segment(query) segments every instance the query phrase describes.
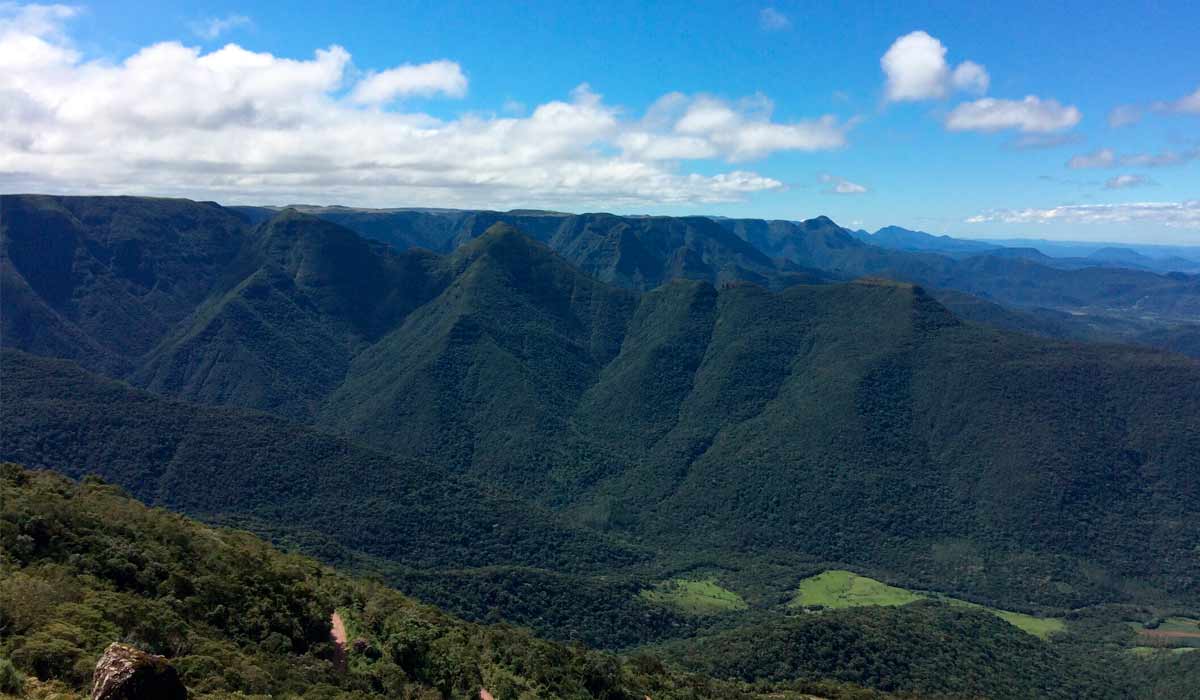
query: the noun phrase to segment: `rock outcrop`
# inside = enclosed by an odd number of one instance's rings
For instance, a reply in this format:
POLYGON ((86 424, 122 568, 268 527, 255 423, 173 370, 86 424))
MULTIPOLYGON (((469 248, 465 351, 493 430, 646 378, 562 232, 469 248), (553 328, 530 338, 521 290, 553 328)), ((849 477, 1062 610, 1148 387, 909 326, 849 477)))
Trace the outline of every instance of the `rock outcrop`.
POLYGON ((106 650, 98 662, 95 670, 91 700, 187 700, 187 691, 175 670, 164 657, 150 654, 125 644, 113 643, 106 650))

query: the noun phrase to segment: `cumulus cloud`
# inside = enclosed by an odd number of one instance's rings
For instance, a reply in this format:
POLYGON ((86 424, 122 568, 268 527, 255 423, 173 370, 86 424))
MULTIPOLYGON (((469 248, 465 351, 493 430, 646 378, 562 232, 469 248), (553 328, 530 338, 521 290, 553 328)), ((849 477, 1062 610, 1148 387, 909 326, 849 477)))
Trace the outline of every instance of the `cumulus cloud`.
POLYGON ((447 119, 393 106, 394 100, 411 94, 458 96, 468 88, 461 67, 448 61, 359 73, 346 49, 333 45, 300 60, 251 51, 234 44, 209 52, 172 41, 147 46, 120 61, 86 59, 62 30, 75 11, 64 6, 22 7, 0 4, 0 179, 10 188, 62 191, 150 193, 262 202, 333 200, 356 204, 424 203, 444 205, 686 203, 736 200, 752 192, 781 188, 781 181, 745 170, 702 174, 682 171, 679 163, 704 157, 739 162, 786 150, 809 151, 842 147, 851 124, 829 116, 792 122, 773 121, 769 100, 759 97, 733 102, 706 96, 668 95, 638 120, 583 85, 564 98, 530 106, 521 116, 468 115, 447 119))
POLYGON ((914 101, 944 98, 953 90, 962 90, 982 94, 987 90, 991 78, 984 67, 971 61, 964 61, 952 70, 944 57, 948 51, 940 41, 923 31, 918 30, 896 39, 879 61, 886 77, 885 94, 888 101, 914 101))
POLYGON ((690 96, 680 93, 669 93, 653 103, 639 127, 622 134, 617 142, 628 156, 654 160, 720 158, 733 162, 756 159, 777 151, 815 151, 844 147, 851 122, 841 122, 829 115, 813 120, 779 123, 771 120, 773 103, 760 95, 736 103, 705 95, 690 96))
POLYGON ((1139 175, 1127 174, 1122 174, 1109 179, 1105 183, 1105 189, 1123 189, 1150 185, 1155 184, 1152 180, 1139 175))
POLYGON ((791 24, 790 20, 786 15, 774 8, 768 7, 761 10, 759 14, 759 20, 761 28, 767 31, 778 31, 790 28, 791 24))
POLYGON ((464 97, 467 91, 468 81, 459 64, 448 60, 441 60, 417 65, 407 64, 368 75, 356 85, 351 95, 352 100, 361 104, 381 105, 398 98, 415 95, 426 96, 441 94, 451 97, 464 97))
POLYGON ((1091 153, 1074 156, 1067 162, 1067 166, 1073 169, 1108 168, 1120 166, 1133 167, 1161 167, 1181 165, 1194 160, 1200 159, 1200 148, 1181 151, 1166 151, 1159 153, 1133 153, 1123 154, 1119 156, 1110 149, 1101 149, 1091 153))
POLYGON ((990 77, 984 67, 971 61, 964 61, 952 72, 951 82, 955 89, 978 94, 986 93, 990 83, 990 77))
POLYGON ((1078 124, 1082 115, 1075 106, 1064 106, 1052 99, 1043 100, 1036 96, 1030 95, 1021 100, 986 98, 960 104, 951 111, 945 122, 946 127, 953 131, 983 131, 987 132, 1014 129, 1023 132, 1053 132, 1071 128, 1078 124))
POLYGON ((191 28, 193 33, 200 38, 207 40, 213 40, 235 28, 252 25, 250 17, 238 14, 232 14, 221 18, 211 18, 192 23, 191 28))
POLYGON ((823 174, 818 177, 821 182, 830 186, 824 191, 829 194, 851 195, 864 194, 868 192, 868 188, 864 186, 839 177, 828 174, 823 174))
POLYGON ((1177 100, 1173 101, 1155 103, 1155 110, 1188 114, 1200 114, 1200 86, 1196 91, 1177 100))
POLYGON ((1049 208, 1005 209, 990 210, 966 219, 967 223, 1042 224, 1055 223, 1082 224, 1154 224, 1175 228, 1200 229, 1200 200, 1188 200, 1177 202, 1147 202, 1135 203, 1067 205, 1049 208))

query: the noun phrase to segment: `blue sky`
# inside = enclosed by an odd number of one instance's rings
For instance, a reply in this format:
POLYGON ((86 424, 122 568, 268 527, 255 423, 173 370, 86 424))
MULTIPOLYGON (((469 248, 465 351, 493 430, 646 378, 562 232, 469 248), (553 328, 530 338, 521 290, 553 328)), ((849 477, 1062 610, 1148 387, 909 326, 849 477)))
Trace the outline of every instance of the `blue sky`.
POLYGON ((0 88, 18 108, 0 109, 0 125, 11 137, 0 141, 0 189, 9 190, 123 192, 190 196, 228 202, 337 202, 375 206, 526 206, 633 213, 695 213, 797 219, 825 213, 844 225, 872 229, 890 224, 973 237, 1012 236, 1200 244, 1200 6, 1195 3, 905 3, 889 8, 818 3, 443 3, 260 3, 104 2, 53 8, 0 3, 0 88))

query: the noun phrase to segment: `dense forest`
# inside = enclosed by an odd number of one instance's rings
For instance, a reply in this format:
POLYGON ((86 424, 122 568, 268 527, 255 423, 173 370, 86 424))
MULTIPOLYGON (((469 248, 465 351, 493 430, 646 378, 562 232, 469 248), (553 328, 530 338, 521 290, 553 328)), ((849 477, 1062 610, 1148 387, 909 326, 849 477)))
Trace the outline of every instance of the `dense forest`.
POLYGON ((877 697, 873 693, 835 682, 755 686, 672 671, 650 656, 619 657, 539 640, 527 632, 503 625, 481 626, 459 621, 370 580, 349 578, 309 558, 281 553, 248 533, 206 527, 164 510, 150 509, 95 478, 76 483, 58 475, 6 463, 0 466, 0 661, 0 693, 31 697, 72 697, 88 688, 95 660, 108 643, 119 639, 170 659, 196 698, 228 697, 232 694, 339 699, 474 697, 485 687, 497 697, 625 698, 799 698, 814 692, 829 697, 877 697), (345 618, 351 639, 344 670, 336 663, 329 618, 336 611, 345 618))
MULTIPOLYGON (((1125 345, 1069 342, 1054 337, 1102 338, 1043 309, 1013 309, 954 292, 857 274, 901 276, 880 253, 825 219, 787 226, 693 218, 566 217, 546 212, 379 215, 355 211, 231 209, 208 203, 130 198, 2 197, 0 458, 84 480, 80 486, 10 467, 11 492, 26 514, 56 498, 118 510, 114 528, 145 513, 274 558, 266 544, 139 507, 97 477, 147 504, 265 537, 300 567, 292 582, 325 617, 336 607, 377 656, 402 666, 404 683, 452 696, 512 677, 504 695, 619 697, 719 697, 686 684, 772 682, 781 693, 833 679, 877 692, 954 697, 1124 697, 1150 689, 1168 698, 1197 673, 1185 642, 1163 651, 1157 621, 1175 620, 1188 640, 1200 609, 1195 533, 1200 527, 1200 364, 1182 355, 1125 345), (438 650, 462 660, 455 670, 421 670, 385 647, 391 622, 364 616, 375 596, 435 616, 474 641, 438 650), (790 603, 803 579, 843 568, 929 595, 903 608, 797 609, 790 603), (943 604, 942 596, 1063 626, 1042 640, 980 610, 943 604), (544 650, 542 665, 579 669, 575 680, 533 674, 505 645, 544 650), (494 652, 507 659, 492 676, 468 670, 494 652), (389 240, 400 220, 413 224, 412 241, 389 240)), ((8 561, 9 571, 46 581, 21 588, 54 591, 56 576, 133 596, 166 623, 233 641, 213 658, 235 669, 247 643, 291 650, 253 664, 279 685, 207 681, 202 692, 393 692, 384 667, 361 661, 364 678, 328 676, 327 620, 310 630, 303 605, 291 631, 259 625, 251 635, 182 605, 189 598, 135 557, 136 583, 103 577, 84 549, 147 534, 133 531, 81 537, 79 549, 8 561)), ((78 611, 5 632, 3 655, 17 672, 79 687, 106 641, 126 639, 181 660, 191 655, 105 614, 78 611), (52 670, 24 647, 35 637, 72 660, 52 670)), ((1187 308, 1188 279, 1143 272, 1131 289, 1177 296, 1153 313, 1187 308)), ((1100 294, 1109 273, 1056 268, 1060 295, 1100 294)), ((184 549, 143 556, 171 572, 184 549)), ((51 592, 45 611, 83 600, 51 592)))

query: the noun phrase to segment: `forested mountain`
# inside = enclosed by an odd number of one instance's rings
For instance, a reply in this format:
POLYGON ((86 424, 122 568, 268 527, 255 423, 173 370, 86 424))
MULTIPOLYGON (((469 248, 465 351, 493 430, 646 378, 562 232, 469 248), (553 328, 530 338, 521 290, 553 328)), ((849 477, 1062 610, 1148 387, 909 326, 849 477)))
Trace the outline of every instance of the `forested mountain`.
POLYGON ((1162 275, 1147 271, 1107 267, 1064 270, 1042 264, 1016 249, 1004 248, 958 259, 927 252, 888 250, 866 244, 825 217, 802 222, 721 219, 720 223, 771 255, 783 257, 793 262, 852 277, 874 275, 915 283, 936 289, 954 289, 1009 305, 1115 312, 1136 311, 1194 321, 1200 311, 1200 278, 1180 273, 1162 275))
MULTIPOLYGON (((1195 347, 1176 338, 1195 333, 1200 284, 1195 276, 1179 273, 1159 274, 1135 265, 1121 267, 1109 257, 1072 261, 1031 252, 1037 261, 1013 248, 973 251, 896 250, 867 243, 823 216, 803 222, 725 219, 620 216, 529 211, 501 212, 427 209, 367 210, 338 207, 297 207, 299 211, 339 224, 402 252, 417 248, 445 254, 503 222, 546 244, 579 269, 606 282, 644 292, 674 278, 703 279, 718 286, 731 281, 749 281, 777 289, 796 284, 874 275, 920 284, 936 294, 952 289, 1040 314, 1047 309, 1086 315, 1095 339, 1110 342, 1134 342, 1191 353, 1195 347), (1109 328, 1133 325, 1136 333, 1109 328)), ((161 225, 180 228, 171 240, 189 241, 187 227, 201 226, 206 217, 224 217, 218 228, 244 229, 203 253, 207 259, 225 264, 240 253, 237 281, 245 280, 246 266, 266 264, 262 256, 246 249, 247 232, 267 223, 281 210, 257 207, 222 208, 174 200, 5 196, 0 201, 14 253, 4 255, 6 291, 11 299, 34 295, 22 312, 4 320, 9 334, 22 335, 36 318, 44 328, 36 342, 58 356, 87 344, 87 329, 79 328, 81 309, 51 291, 45 296, 31 290, 23 275, 37 277, 45 290, 61 283, 74 290, 71 274, 85 288, 115 278, 134 297, 149 286, 128 267, 132 249, 165 275, 174 261, 160 260, 153 246, 143 250, 139 232, 161 225), (25 231, 55 230, 56 247, 50 267, 27 268, 25 231)), ((134 307, 151 303, 154 313, 170 323, 179 321, 166 308, 180 292, 161 283, 134 307)), ((80 356, 89 367, 127 369, 98 346, 80 356)), ((216 281, 203 278, 203 264, 189 272, 189 289, 212 295, 216 281)), ((89 322, 98 322, 114 310, 84 309, 89 322)), ((160 334, 164 328, 156 323, 150 332, 137 328, 132 339, 160 334)), ((912 235, 942 238, 904 231, 891 237, 907 241, 912 235)), ((1081 333, 1065 330, 1053 337, 1084 338, 1081 333)), ((227 292, 233 292, 234 280, 224 280, 227 292)), ((146 351, 134 341, 132 350, 146 351)), ((1036 323, 1021 330, 1037 331, 1036 323)))
MULTIPOLYGON (((367 570, 475 620, 515 620, 551 637, 620 648, 698 635, 740 649, 756 624, 785 640, 810 631, 775 627, 797 582, 826 568, 844 568, 1010 610, 1063 617, 1106 606, 1114 648, 1129 644, 1127 623, 1200 608, 1200 565, 1194 556, 1200 509, 1200 364, 1184 356, 1133 347, 1047 340, 963 321, 937 298, 1001 325, 1045 324, 1045 335, 1083 331, 1031 310, 1012 311, 964 296, 866 275, 938 274, 1012 281, 1014 298, 1094 294, 1119 304, 1136 293, 1187 314, 1192 279, 1121 270, 1064 271, 1036 291, 1012 275, 1036 263, 986 255, 958 259, 865 246, 827 218, 800 223, 517 212, 334 212, 350 219, 460 217, 435 236, 431 225, 412 226, 448 252, 388 245, 309 212, 223 208, 173 200, 5 197, 3 204, 3 335, 0 458, 110 480, 144 501, 257 531, 341 564, 367 570), (719 613, 709 620, 661 591, 717 596, 719 613), (1134 276, 1142 288, 1104 291, 1109 271, 1134 276), (807 276, 780 259, 831 272, 807 276)), ((1023 685, 936 686, 931 667, 906 666, 908 676, 841 675, 835 660, 774 658, 773 678, 838 678, 885 690, 1021 696, 1023 685)), ((1002 641, 1010 631, 938 612, 906 613, 969 640, 979 629, 1029 664, 1044 648, 1002 641)), ((693 667, 742 678, 749 666, 719 665, 680 650, 693 667)), ((935 648, 918 634, 904 654, 935 648)), ((1073 676, 1055 681, 1063 697, 1073 694, 1073 676)))
MULTIPOLYGON (((342 225, 370 239, 386 242, 401 250, 416 247, 448 253, 481 235, 496 223, 504 223, 545 244, 582 271, 602 281, 636 290, 649 290, 672 278, 702 279, 717 284, 737 279, 775 286, 830 278, 815 269, 805 269, 770 257, 751 244, 732 235, 709 217, 626 217, 603 214, 572 215, 553 212, 521 211, 504 212, 437 210, 359 210, 336 207, 298 207, 299 211, 342 225)), ((246 209, 255 219, 272 215, 274 211, 246 209)))
POLYGON ((36 196, 0 196, 0 232, 2 236, 3 328, 5 344, 77 360, 88 367, 123 372, 211 294, 218 279, 228 274, 242 244, 244 224, 238 216, 216 205, 179 200, 139 198, 80 198, 36 196))
MULTIPOLYGON (((740 280, 780 288, 799 283, 878 276, 919 284, 937 295, 958 291, 1045 317, 1049 310, 1083 317, 1084 324, 1046 324, 1030 318, 1018 329, 1059 338, 1138 343, 1200 356, 1200 347, 1178 339, 1199 333, 1200 285, 1196 276, 1169 271, 1195 272, 1195 266, 1138 258, 1138 264, 1126 264, 1110 254, 1073 258, 1050 257, 1033 248, 1007 247, 887 227, 870 236, 843 229, 825 216, 803 221, 610 216, 597 214, 571 215, 549 212, 484 212, 433 210, 357 210, 333 207, 304 210, 401 249, 416 246, 447 253, 497 222, 507 223, 550 246, 573 264, 607 282, 644 291, 670 278, 706 279, 715 284, 740 280), (721 232, 722 228, 750 244, 756 256, 721 232)), ((271 210, 258 210, 257 217, 268 216, 271 210)))
POLYGON ((447 253, 501 221, 545 243, 578 268, 609 283, 641 290, 650 289, 669 278, 706 279, 715 284, 731 280, 750 281, 777 288, 798 282, 876 275, 929 287, 962 291, 1004 304, 1113 313, 1135 312, 1194 321, 1200 311, 1200 282, 1195 275, 1155 273, 1143 265, 1119 266, 1110 255, 1075 261, 1049 257, 1035 250, 948 239, 890 226, 865 239, 824 216, 804 221, 654 217, 625 217, 600 214, 569 215, 551 212, 499 212, 427 210, 356 210, 340 208, 305 208, 308 212, 402 249, 413 245, 447 253))

